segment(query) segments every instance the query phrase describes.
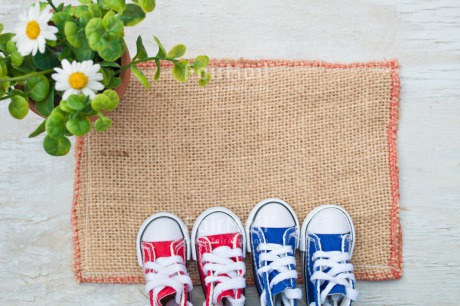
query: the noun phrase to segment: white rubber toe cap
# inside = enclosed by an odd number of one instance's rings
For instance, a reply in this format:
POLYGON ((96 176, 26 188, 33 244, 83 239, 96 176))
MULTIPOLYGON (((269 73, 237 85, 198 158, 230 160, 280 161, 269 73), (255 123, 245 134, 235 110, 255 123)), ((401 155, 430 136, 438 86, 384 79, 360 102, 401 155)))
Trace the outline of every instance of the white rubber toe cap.
POLYGON ((292 227, 297 225, 295 218, 289 209, 284 205, 280 203, 273 202, 263 205, 258 211, 253 221, 252 225, 257 227, 274 228, 279 228, 292 227))
POLYGON ((349 219, 345 213, 340 209, 332 206, 322 209, 316 213, 308 225, 307 229, 307 233, 324 234, 345 234, 351 232, 351 228, 349 219))
POLYGON ((184 236, 179 225, 176 220, 172 219, 168 217, 161 217, 154 220, 146 227, 142 236, 142 241, 151 242, 168 241, 172 241, 184 238, 184 236))
POLYGON ((220 211, 216 211, 209 214, 204 218, 197 229, 197 237, 203 237, 213 235, 225 234, 230 233, 236 233, 241 232, 237 224, 233 218, 229 215, 220 211))
POLYGON ((193 227, 191 241, 192 239, 192 256, 194 260, 197 260, 196 243, 198 237, 202 237, 214 235, 237 233, 242 233, 243 257, 245 257, 246 247, 246 237, 243 226, 240 220, 233 212, 226 208, 222 207, 214 207, 206 210, 197 218, 193 227))
POLYGON ((145 220, 139 229, 136 242, 138 263, 140 267, 143 267, 142 256, 142 242, 150 242, 173 241, 181 239, 184 239, 186 243, 186 259, 190 259, 190 241, 187 228, 183 221, 177 216, 173 214, 165 212, 160 212, 151 216, 145 220))

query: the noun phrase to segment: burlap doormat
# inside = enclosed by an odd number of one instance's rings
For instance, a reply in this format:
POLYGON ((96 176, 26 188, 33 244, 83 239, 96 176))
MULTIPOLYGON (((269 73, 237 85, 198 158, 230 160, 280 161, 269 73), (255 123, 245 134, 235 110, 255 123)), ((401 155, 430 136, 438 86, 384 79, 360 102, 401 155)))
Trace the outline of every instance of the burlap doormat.
MULTIPOLYGON (((118 110, 111 115, 114 125, 109 132, 92 134, 78 140, 76 146, 76 168, 73 216, 76 278, 83 282, 124 283, 142 283, 145 279, 136 261, 136 234, 141 223, 151 214, 161 211, 168 211, 178 215, 191 227, 196 217, 205 209, 212 206, 224 206, 234 211, 244 223, 252 207, 259 201, 269 197, 278 197, 292 204, 301 222, 315 206, 330 203, 343 205, 349 212, 355 222, 357 238, 353 261, 358 279, 375 280, 398 279, 401 275, 401 230, 399 220, 399 201, 396 138, 400 86, 397 61, 342 65, 302 61, 235 61, 213 60, 211 66, 212 82, 205 88, 199 88, 194 80, 182 85, 174 81, 168 67, 163 70, 161 79, 148 93, 134 77, 128 91, 118 110)), ((144 73, 153 80, 154 69, 144 66, 144 73)), ((195 263, 189 263, 191 276, 197 280, 195 263)), ((252 283, 252 270, 247 260, 247 280, 252 283)))

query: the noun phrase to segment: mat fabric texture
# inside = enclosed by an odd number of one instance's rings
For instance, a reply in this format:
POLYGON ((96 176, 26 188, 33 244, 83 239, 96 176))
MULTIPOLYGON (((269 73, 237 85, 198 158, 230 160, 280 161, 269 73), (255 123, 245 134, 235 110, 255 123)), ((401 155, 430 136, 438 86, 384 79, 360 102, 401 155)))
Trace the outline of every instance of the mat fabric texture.
MULTIPOLYGON (((148 93, 134 77, 120 107, 110 115, 115 125, 106 133, 92 133, 76 141, 76 168, 73 216, 76 278, 82 282, 125 283, 141 283, 145 280, 136 260, 136 236, 141 223, 154 212, 166 211, 179 215, 191 229, 196 217, 205 209, 214 206, 224 206, 234 211, 244 223, 252 207, 258 202, 269 197, 282 198, 293 206, 301 223, 313 207, 323 204, 340 204, 350 213, 356 228, 356 244, 353 260, 357 279, 376 280, 398 279, 402 276, 401 231, 399 219, 399 201, 396 138, 400 84, 397 61, 350 64, 345 65, 303 61, 237 61, 213 60, 210 69, 213 79, 207 87, 201 89, 194 80, 184 84, 174 81, 167 66, 162 73, 162 78, 148 93)), ((149 79, 153 79, 155 69, 146 64, 142 69, 149 79)), ((249 284, 253 283, 252 268, 247 256, 247 278, 249 284)), ((198 281, 195 262, 188 264, 193 280, 198 281)))

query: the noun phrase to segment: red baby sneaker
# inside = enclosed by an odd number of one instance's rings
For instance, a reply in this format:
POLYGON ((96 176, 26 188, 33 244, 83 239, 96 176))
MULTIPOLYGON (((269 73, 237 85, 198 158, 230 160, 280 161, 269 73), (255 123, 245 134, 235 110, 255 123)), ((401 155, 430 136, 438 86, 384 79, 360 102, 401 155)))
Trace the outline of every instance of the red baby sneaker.
POLYGON ((161 212, 153 215, 143 222, 137 237, 137 255, 139 265, 144 269, 146 280, 146 292, 149 296, 151 306, 191 306, 189 293, 192 289, 192 281, 188 274, 186 267, 186 261, 190 256, 190 244, 187 227, 178 217, 172 214, 161 212))
POLYGON ((244 230, 240 220, 234 213, 227 209, 222 207, 215 207, 204 211, 198 218, 193 226, 192 235, 192 255, 195 261, 196 259, 201 281, 206 300, 204 306, 222 305, 231 306, 243 306, 245 302, 244 290, 246 286, 246 282, 244 277, 245 271, 245 265, 242 260, 244 256, 245 252, 246 239, 244 230))

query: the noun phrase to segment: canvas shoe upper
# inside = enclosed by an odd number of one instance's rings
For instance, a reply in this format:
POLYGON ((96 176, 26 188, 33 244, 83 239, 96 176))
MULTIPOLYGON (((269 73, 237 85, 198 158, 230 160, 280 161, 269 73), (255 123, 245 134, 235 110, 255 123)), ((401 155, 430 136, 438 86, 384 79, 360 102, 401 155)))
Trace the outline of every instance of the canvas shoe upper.
POLYGON ((350 306, 357 298, 358 294, 355 288, 355 278, 353 272, 353 267, 350 262, 353 251, 355 238, 354 227, 351 219, 347 212, 341 207, 333 205, 323 205, 313 210, 306 218, 302 226, 301 235, 301 243, 300 248, 303 252, 303 267, 305 278, 305 289, 308 306, 350 306))
POLYGON ((268 199, 259 203, 251 212, 247 221, 246 228, 248 239, 248 249, 252 254, 252 258, 255 282, 260 296, 260 302, 262 306, 266 305, 270 306, 277 305, 293 306, 296 305, 296 300, 301 298, 301 290, 295 286, 297 277, 295 254, 298 244, 298 220, 293 210, 288 204, 281 200, 277 199, 268 199))
POLYGON ((189 259, 190 253, 188 232, 186 226, 177 216, 167 213, 158 213, 145 220, 139 231, 137 239, 137 252, 138 262, 145 272, 146 282, 146 293, 148 294, 151 306, 191 306, 189 293, 192 289, 192 282, 187 272, 186 265, 186 260, 189 259))
POLYGON ((242 261, 245 253, 245 234, 241 222, 235 214, 226 208, 220 207, 215 207, 207 210, 199 216, 194 225, 192 232, 192 255, 197 264, 201 282, 206 300, 203 305, 206 306, 216 305, 223 306, 243 306, 245 302, 244 290, 246 286, 246 282, 244 276, 246 270, 244 262, 242 261))

